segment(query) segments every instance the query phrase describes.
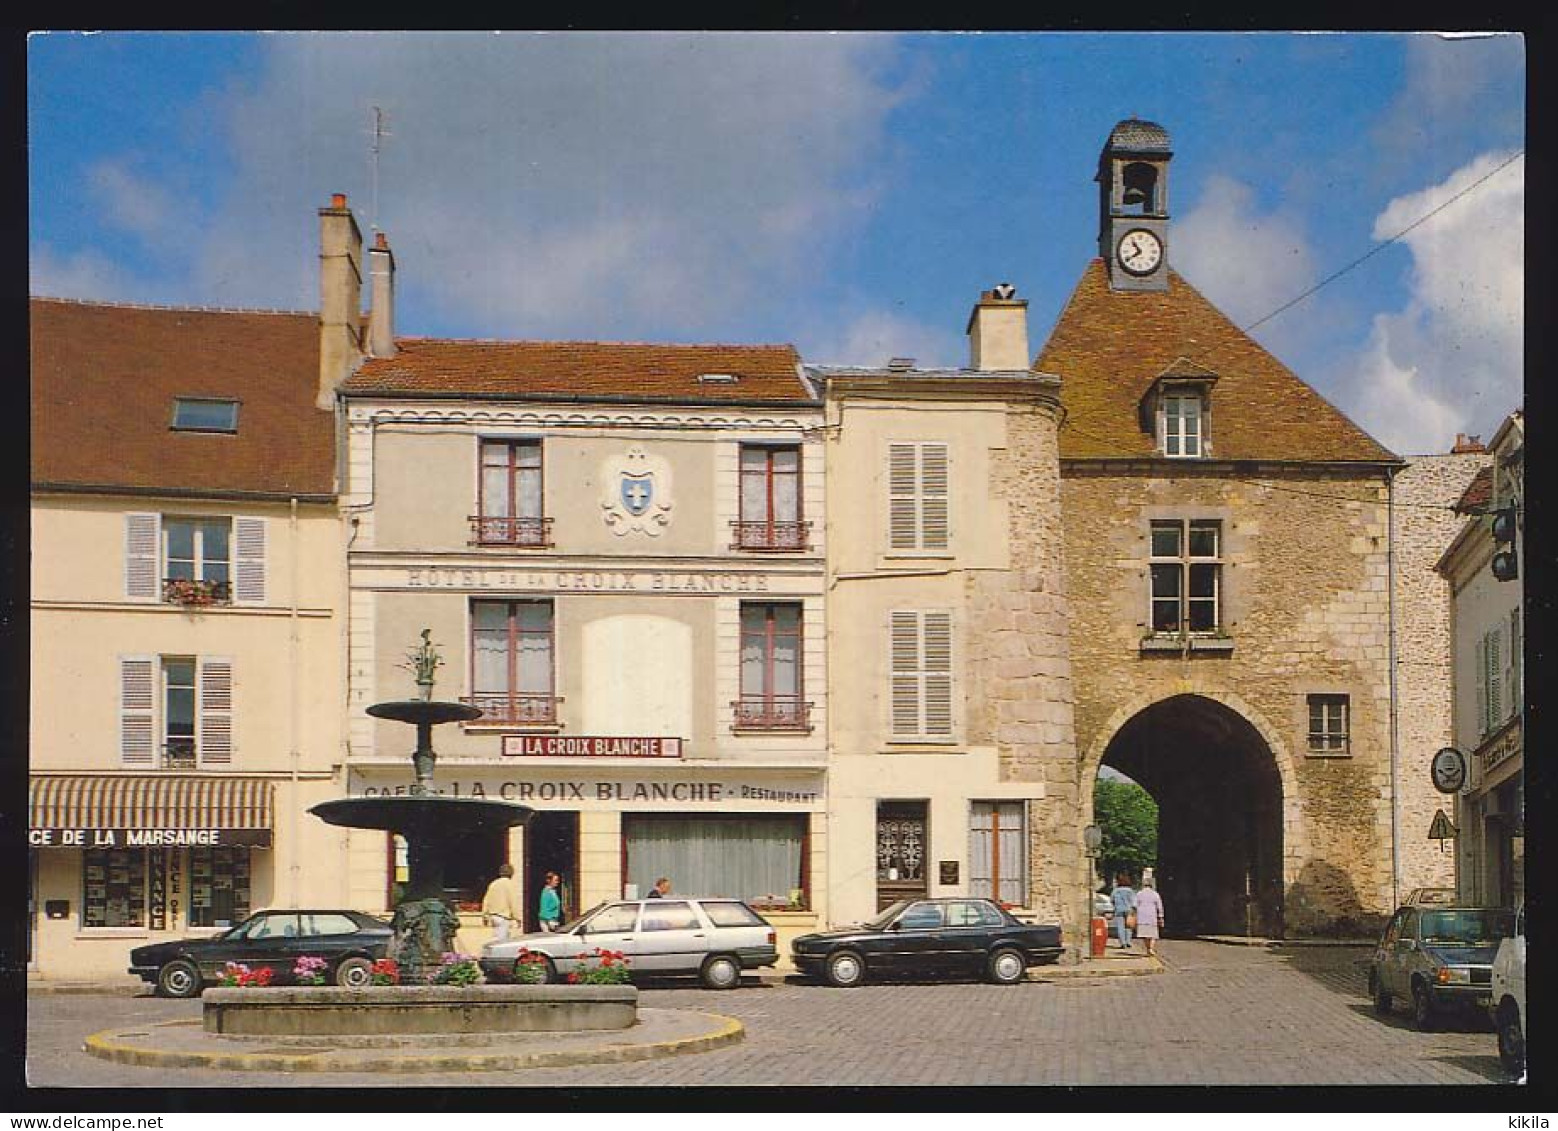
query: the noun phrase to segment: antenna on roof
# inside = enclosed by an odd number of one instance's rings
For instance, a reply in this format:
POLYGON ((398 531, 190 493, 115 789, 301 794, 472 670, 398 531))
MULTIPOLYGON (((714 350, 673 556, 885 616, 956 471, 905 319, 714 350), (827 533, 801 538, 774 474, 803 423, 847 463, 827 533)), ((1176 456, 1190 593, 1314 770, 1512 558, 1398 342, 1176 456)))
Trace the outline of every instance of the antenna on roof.
POLYGON ((379 229, 377 221, 379 198, 379 161, 382 139, 391 135, 384 125, 386 115, 376 104, 372 109, 374 118, 373 127, 373 142, 371 148, 372 182, 372 206, 370 220, 370 229, 376 233, 379 229))

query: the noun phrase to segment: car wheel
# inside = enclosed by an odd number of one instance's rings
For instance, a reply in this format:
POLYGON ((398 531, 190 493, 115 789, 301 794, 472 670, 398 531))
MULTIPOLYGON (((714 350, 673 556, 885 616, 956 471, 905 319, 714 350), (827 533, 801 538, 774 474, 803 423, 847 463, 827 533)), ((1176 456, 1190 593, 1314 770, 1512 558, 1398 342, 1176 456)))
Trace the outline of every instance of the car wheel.
POLYGON ((550 957, 546 957, 537 984, 557 984, 562 980, 554 962, 550 957))
POLYGON ((1372 998, 1376 1012, 1383 1016, 1390 1014, 1393 1000, 1392 995, 1384 989, 1376 973, 1371 972, 1369 976, 1369 993, 1372 998))
POLYGON ((1413 985, 1412 994, 1413 1020, 1416 1027, 1424 1032, 1434 1029, 1435 1015, 1434 1004, 1429 990, 1423 983, 1418 982, 1413 985))
POLYGON ((843 988, 858 986, 864 979, 865 969, 863 960, 859 954, 853 951, 846 950, 836 952, 827 959, 825 966, 826 980, 833 986, 843 988))
POLYGON ((1512 1005, 1507 1005, 1500 1009, 1497 1020, 1497 1032, 1499 1056, 1504 1068, 1513 1075, 1518 1075, 1524 1070, 1525 1062, 1524 1042, 1518 1010, 1512 1005))
POLYGON ((1023 980, 1026 972, 1026 961, 1022 952, 1012 947, 1004 947, 996 950, 990 956, 987 967, 988 978, 992 982, 1003 985, 1017 984, 1023 980))
POLYGON ((722 990, 733 988, 740 984, 741 970, 739 963, 734 959, 725 955, 717 955, 706 959, 701 968, 700 975, 702 983, 707 989, 722 990))
POLYGON ((197 967, 189 961, 180 959, 166 964, 159 972, 157 986, 158 992, 164 996, 172 998, 191 998, 199 995, 202 988, 202 981, 197 967))
POLYGON ((349 957, 338 964, 335 974, 336 985, 344 988, 361 989, 369 987, 372 983, 372 964, 368 959, 360 957, 349 957))

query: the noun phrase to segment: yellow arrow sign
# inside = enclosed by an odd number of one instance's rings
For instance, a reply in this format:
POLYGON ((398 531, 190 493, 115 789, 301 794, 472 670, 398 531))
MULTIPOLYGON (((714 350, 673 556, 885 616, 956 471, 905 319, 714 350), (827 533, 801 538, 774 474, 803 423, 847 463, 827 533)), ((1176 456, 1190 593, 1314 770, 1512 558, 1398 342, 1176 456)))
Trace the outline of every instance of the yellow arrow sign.
POLYGON ((1444 811, 1440 809, 1436 813, 1432 821, 1428 835, 1428 839, 1442 841, 1455 838, 1458 834, 1455 828, 1444 811))

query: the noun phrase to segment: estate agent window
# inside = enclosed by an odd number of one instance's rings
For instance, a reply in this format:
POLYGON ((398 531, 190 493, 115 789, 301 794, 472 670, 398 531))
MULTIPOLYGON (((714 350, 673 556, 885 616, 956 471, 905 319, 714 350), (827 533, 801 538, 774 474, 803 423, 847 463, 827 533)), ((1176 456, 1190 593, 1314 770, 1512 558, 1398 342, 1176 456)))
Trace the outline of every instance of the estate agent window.
POLYGON ((1308 749, 1311 754, 1346 754, 1348 749, 1350 720, 1349 699, 1348 695, 1324 694, 1307 696, 1308 716, 1308 749))
POLYGON ((228 927, 245 919, 251 914, 250 851, 243 847, 198 847, 189 849, 190 871, 188 925, 193 928, 228 927))
POLYGON ((988 898, 1019 906, 1025 903, 1026 854, 1025 805, 1022 801, 1000 802, 975 802, 971 805, 969 855, 969 895, 988 898))
POLYGON ((808 705, 803 700, 802 661, 802 605, 798 603, 774 603, 742 602, 740 614, 740 699, 735 706, 735 724, 738 729, 789 730, 805 729, 808 724, 808 705))
POLYGON ((922 551, 945 550, 949 545, 950 496, 949 449, 945 442, 894 442, 889 445, 887 475, 889 490, 889 548, 895 551, 922 551))
POLYGON ((740 517, 736 524, 736 548, 751 550, 802 550, 806 548, 808 524, 802 522, 801 451, 796 445, 744 445, 740 447, 739 463, 740 517))
POLYGON ((473 520, 477 543, 482 545, 548 546, 551 520, 543 516, 543 474, 541 441, 537 440, 509 441, 482 441, 480 452, 479 514, 473 520))
POLYGON ((552 725, 557 719, 554 679, 554 607, 550 600, 527 601, 476 601, 472 607, 473 694, 467 701, 483 710, 483 722, 517 725, 552 725))
POLYGON ((84 888, 82 902, 84 927, 125 927, 144 928, 147 924, 147 884, 146 849, 87 849, 82 851, 84 888))
POLYGON ((623 814, 624 883, 636 884, 640 893, 647 892, 659 876, 673 877, 673 894, 689 897, 735 896, 758 908, 803 909, 806 905, 807 814, 739 814, 735 815, 623 814))
POLYGON ((1159 634, 1217 633, 1221 626, 1221 522, 1214 520, 1165 520, 1152 522, 1150 530, 1151 612, 1152 631, 1159 634))

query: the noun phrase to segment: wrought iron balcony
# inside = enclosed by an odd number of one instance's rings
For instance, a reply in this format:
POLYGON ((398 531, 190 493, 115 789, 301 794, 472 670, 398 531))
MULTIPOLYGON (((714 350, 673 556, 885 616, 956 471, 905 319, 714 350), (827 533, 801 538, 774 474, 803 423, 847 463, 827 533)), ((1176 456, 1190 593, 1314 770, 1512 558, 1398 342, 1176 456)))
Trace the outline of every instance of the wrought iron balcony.
POLYGON ((759 551, 803 551, 809 549, 809 531, 812 524, 808 521, 738 521, 731 522, 735 535, 732 549, 759 551))
POLYGON ((496 693, 481 693, 461 698, 460 702, 479 708, 483 713, 480 719, 474 720, 474 725, 553 726, 558 722, 557 706, 562 697, 551 695, 500 692, 496 693))
POLYGON ((812 703, 803 700, 798 696, 752 696, 733 701, 734 729, 766 731, 810 731, 809 713, 812 703))
POLYGON ((193 737, 175 737, 166 739, 162 749, 161 768, 172 770, 192 770, 197 768, 197 753, 196 742, 193 737))
POLYGON ((553 519, 546 517, 532 517, 477 515, 469 518, 472 531, 471 544, 479 546, 511 546, 544 548, 551 546, 550 530, 553 519))
POLYGON ((230 605, 232 601, 231 582, 181 578, 164 578, 162 601, 187 607, 203 607, 217 605, 230 605))

